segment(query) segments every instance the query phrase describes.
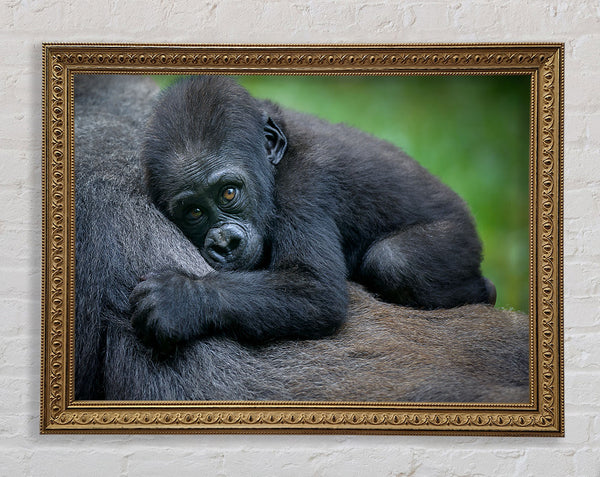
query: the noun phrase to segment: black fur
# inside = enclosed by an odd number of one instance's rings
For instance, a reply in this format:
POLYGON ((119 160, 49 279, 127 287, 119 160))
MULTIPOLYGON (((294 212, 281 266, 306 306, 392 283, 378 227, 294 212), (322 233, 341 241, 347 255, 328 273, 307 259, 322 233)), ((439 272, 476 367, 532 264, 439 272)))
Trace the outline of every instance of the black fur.
POLYGON ((260 342, 284 338, 317 338, 333 333, 345 319, 347 307, 346 278, 357 281, 388 301, 426 309, 445 308, 494 300, 480 271, 481 247, 470 215, 462 199, 393 145, 343 125, 334 125, 300 113, 282 110, 270 102, 256 100, 230 78, 209 76, 187 78, 171 87, 158 102, 147 130, 142 156, 152 197, 157 207, 187 235, 211 265, 219 270, 200 278, 181 270, 157 270, 140 283, 131 295, 134 325, 146 342, 163 351, 176 343, 221 331, 243 341, 260 342), (225 191, 235 199, 223 199, 225 191))
POLYGON ((262 346, 248 346, 222 335, 207 337, 174 348, 171 357, 157 359, 152 350, 141 343, 133 330, 128 297, 142 276, 148 276, 152 270, 178 269, 199 277, 211 271, 190 241, 152 205, 145 188, 140 163, 141 136, 158 90, 150 79, 125 75, 75 75, 76 272, 75 277, 75 398, 125 400, 306 400, 329 401, 459 401, 526 402, 528 398, 528 317, 477 304, 447 310, 423 311, 377 302, 368 293, 351 286, 348 319, 340 331, 328 338, 312 340, 285 340, 262 346))

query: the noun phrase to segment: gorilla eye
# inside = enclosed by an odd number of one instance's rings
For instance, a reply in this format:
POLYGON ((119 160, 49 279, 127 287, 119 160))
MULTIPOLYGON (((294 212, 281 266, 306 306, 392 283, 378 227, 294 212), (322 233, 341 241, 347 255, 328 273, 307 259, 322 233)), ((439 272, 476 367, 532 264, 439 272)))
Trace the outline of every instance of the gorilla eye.
POLYGON ((196 220, 202 217, 203 215, 203 210, 198 207, 192 206, 194 207, 190 207, 186 213, 186 219, 191 220, 196 220))
POLYGON ((221 193, 221 202, 225 204, 226 203, 230 202, 236 197, 237 193, 237 189, 234 187, 226 187, 221 193))

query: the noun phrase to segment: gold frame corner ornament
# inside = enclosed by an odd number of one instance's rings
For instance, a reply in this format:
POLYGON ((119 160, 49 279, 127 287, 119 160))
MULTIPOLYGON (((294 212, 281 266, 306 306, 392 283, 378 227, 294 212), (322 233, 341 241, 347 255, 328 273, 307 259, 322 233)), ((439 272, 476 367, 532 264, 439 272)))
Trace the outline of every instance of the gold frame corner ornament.
POLYGON ((41 433, 96 432, 167 432, 354 433, 459 434, 564 436, 562 244, 563 200, 563 114, 564 44, 328 45, 303 46, 68 44, 43 44, 42 293, 41 433), (530 227, 530 402, 521 404, 428 403, 187 402, 154 402, 74 401, 73 387, 74 262, 74 217, 73 76, 78 73, 131 74, 359 74, 378 75, 523 74, 531 76, 530 227))

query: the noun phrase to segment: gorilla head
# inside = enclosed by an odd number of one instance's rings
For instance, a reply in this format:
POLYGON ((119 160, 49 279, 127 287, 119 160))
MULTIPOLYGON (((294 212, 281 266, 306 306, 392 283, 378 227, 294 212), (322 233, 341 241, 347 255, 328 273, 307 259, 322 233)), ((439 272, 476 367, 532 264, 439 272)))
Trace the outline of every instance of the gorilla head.
POLYGON ((199 249, 210 265, 219 270, 239 270, 256 268, 263 259, 265 233, 269 228, 273 212, 274 167, 281 159, 287 147, 287 141, 281 130, 256 101, 242 88, 231 89, 231 83, 220 77, 203 76, 190 78, 175 85, 161 98, 148 130, 143 153, 151 196, 163 213, 172 220, 199 249))

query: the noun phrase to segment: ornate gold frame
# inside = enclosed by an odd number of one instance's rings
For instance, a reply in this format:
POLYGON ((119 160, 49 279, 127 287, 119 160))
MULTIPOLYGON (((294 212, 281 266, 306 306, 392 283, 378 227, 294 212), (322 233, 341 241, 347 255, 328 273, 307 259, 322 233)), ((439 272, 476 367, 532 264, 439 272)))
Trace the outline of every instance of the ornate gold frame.
POLYGON ((564 436, 562 252, 563 76, 564 48, 563 44, 410 45, 378 46, 274 46, 45 44, 43 48, 43 193, 41 433, 89 432, 233 433, 237 432, 322 433, 411 433, 564 436), (522 404, 372 403, 348 402, 305 403, 299 402, 155 402, 74 401, 73 393, 74 249, 74 217, 73 76, 83 72, 135 74, 244 73, 269 74, 368 74, 372 75, 457 74, 525 74, 531 77, 530 220, 530 402, 522 404))

